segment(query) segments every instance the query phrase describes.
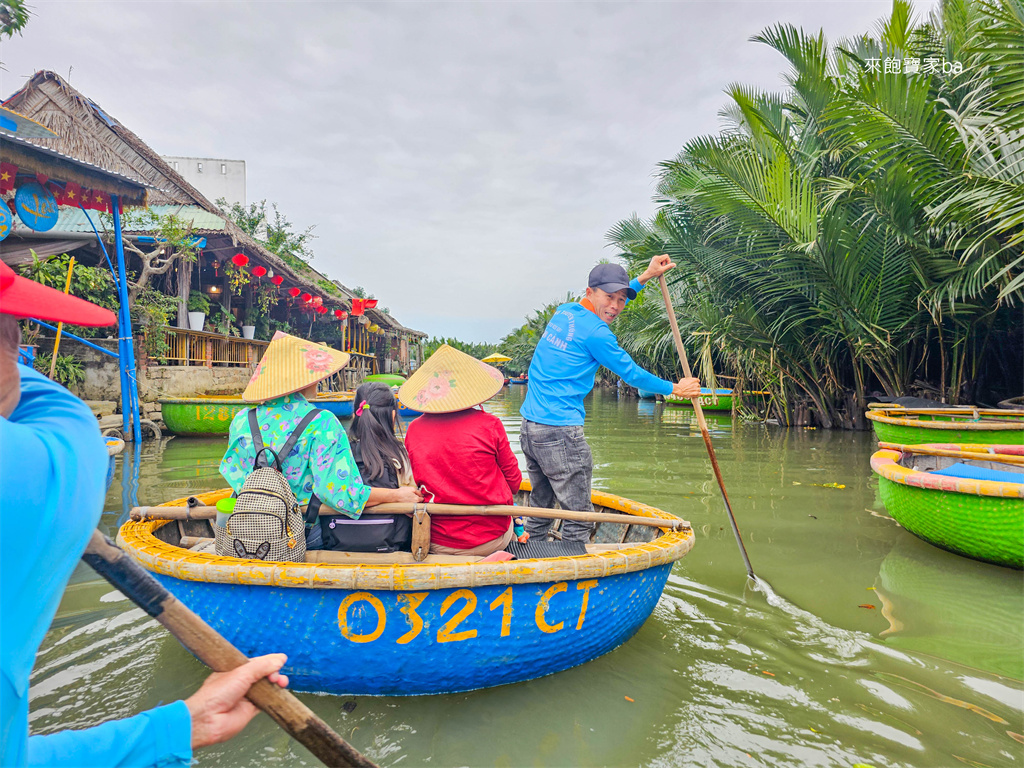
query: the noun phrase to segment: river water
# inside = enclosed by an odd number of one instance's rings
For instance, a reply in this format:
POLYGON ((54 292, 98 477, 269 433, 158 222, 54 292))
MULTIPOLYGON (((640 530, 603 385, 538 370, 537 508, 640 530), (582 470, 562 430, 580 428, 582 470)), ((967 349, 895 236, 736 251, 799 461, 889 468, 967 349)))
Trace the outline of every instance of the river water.
MULTIPOLYGON (((381 765, 492 766, 1008 766, 1024 764, 1024 592, 1021 572, 985 565, 933 548, 902 529, 884 513, 869 465, 871 435, 806 429, 784 430, 708 414, 714 444, 753 567, 768 588, 751 589, 691 410, 616 398, 601 390, 588 399, 587 436, 594 452, 594 487, 655 505, 690 520, 698 536, 692 552, 675 565, 660 603, 637 635, 619 649, 580 667, 534 681, 463 694, 413 698, 341 697, 299 694, 331 726, 381 765)), ((87 569, 79 565, 38 656, 32 679, 31 728, 36 733, 86 726, 188 696, 204 679, 206 670, 159 627, 87 569)), ((226 441, 175 438, 120 458, 102 524, 112 534, 132 503, 150 504, 224 486, 216 469, 226 441)), ((317 765, 317 761, 262 714, 235 740, 197 753, 198 766, 317 765)), ((503 420, 516 451, 522 388, 512 387, 486 405, 503 420)))

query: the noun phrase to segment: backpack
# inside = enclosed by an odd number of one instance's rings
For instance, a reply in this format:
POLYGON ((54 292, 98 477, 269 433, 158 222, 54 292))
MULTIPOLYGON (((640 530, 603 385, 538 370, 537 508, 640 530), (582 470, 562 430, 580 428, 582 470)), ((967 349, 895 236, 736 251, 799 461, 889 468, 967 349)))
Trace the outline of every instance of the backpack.
POLYGON ((315 409, 306 415, 291 434, 279 452, 263 445, 255 407, 248 412, 249 425, 256 453, 253 468, 236 495, 234 510, 227 518, 224 525, 215 525, 217 555, 263 560, 302 562, 305 558, 305 521, 295 495, 283 474, 281 460, 289 455, 307 426, 322 410, 315 409), (267 462, 266 453, 273 456, 272 465, 267 462))

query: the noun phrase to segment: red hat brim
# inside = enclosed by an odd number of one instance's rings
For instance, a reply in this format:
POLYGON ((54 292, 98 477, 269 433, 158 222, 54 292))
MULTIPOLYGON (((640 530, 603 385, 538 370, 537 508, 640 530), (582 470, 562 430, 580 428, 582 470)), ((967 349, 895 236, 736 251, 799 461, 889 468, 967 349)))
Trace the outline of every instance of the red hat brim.
POLYGON ((72 296, 17 275, 8 265, 0 261, 0 314, 71 323, 76 325, 97 327, 114 325, 118 322, 115 313, 85 300, 72 296))

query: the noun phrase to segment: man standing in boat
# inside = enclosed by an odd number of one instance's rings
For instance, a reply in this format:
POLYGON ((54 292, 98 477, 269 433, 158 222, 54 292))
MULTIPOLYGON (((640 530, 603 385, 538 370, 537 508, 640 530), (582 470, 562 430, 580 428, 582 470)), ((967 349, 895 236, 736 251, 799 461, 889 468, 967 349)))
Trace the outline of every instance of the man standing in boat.
MULTIPOLYGON (((642 370, 619 345, 609 326, 646 284, 676 266, 667 255, 654 256, 644 273, 631 281, 622 265, 600 263, 590 273, 584 300, 559 305, 536 348, 529 370, 529 387, 520 413, 523 417, 520 438, 532 485, 531 506, 553 507, 556 500, 564 510, 591 511, 592 454, 583 434, 585 411, 582 399, 593 389, 596 370, 603 365, 633 387, 689 399, 700 395, 700 384, 697 378, 682 378, 676 384, 642 370)), ((565 520, 562 530, 563 541, 589 541, 593 524, 565 520)), ((531 536, 545 538, 554 520, 529 518, 526 529, 531 536)))
POLYGON ((0 766, 189 766, 195 748, 225 741, 238 733, 259 710, 244 697, 253 683, 265 677, 284 687, 288 678, 277 672, 287 659, 282 653, 258 657, 227 673, 210 675, 200 689, 185 701, 174 702, 126 719, 109 721, 93 728, 28 737, 29 678, 39 646, 55 614, 65 586, 102 514, 108 455, 95 418, 87 405, 58 384, 16 362, 20 341, 19 316, 99 327, 115 324, 117 318, 110 311, 15 275, 12 269, 0 261, 0 601, 5 619, 0 627, 0 766))

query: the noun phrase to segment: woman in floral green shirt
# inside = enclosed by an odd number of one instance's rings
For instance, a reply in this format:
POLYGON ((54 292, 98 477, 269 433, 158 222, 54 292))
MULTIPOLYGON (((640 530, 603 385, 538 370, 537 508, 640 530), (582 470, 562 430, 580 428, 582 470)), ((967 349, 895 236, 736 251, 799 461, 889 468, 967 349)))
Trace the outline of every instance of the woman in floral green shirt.
MULTIPOLYGON (((283 474, 301 505, 308 505, 314 496, 325 506, 353 518, 358 518, 366 507, 388 502, 417 502, 422 498, 414 488, 382 489, 364 484, 355 463, 346 432, 339 421, 329 412, 321 411, 307 426, 289 454, 279 457, 283 474)), ((350 355, 279 332, 268 347, 242 397, 246 401, 260 401, 255 410, 264 446, 278 451, 305 416, 315 408, 305 398, 315 396, 318 382, 343 368, 350 355)), ((237 413, 230 426, 228 447, 219 469, 233 490, 237 492, 253 469, 256 455, 249 424, 250 408, 237 413)), ((307 532, 307 548, 320 548, 319 525, 307 532)))

